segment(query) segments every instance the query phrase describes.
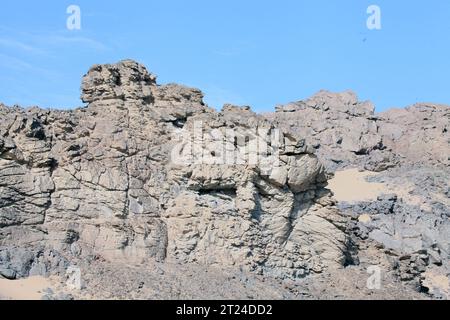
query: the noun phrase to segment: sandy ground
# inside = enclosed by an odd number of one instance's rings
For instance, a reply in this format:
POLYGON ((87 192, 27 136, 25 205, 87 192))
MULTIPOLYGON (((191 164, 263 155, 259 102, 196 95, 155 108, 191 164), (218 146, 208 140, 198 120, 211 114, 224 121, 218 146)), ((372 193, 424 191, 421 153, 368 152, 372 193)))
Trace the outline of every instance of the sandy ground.
POLYGON ((16 280, 9 280, 0 278, 0 298, 10 300, 41 300, 42 296, 44 295, 43 291, 47 288, 51 288, 53 285, 51 279, 38 276, 24 279, 16 280))
POLYGON ((423 274, 424 280, 424 284, 433 291, 438 291, 448 298, 449 300, 450 298, 450 281, 449 277, 436 267, 433 267, 429 269, 423 274))
POLYGON ((357 169, 349 169, 336 172, 334 178, 329 181, 328 187, 335 195, 335 199, 339 201, 354 202, 363 201, 376 200, 378 196, 384 193, 391 193, 387 186, 381 183, 373 183, 366 181, 366 177, 377 175, 377 173, 366 171, 361 172, 357 169))
POLYGON ((443 193, 435 193, 419 195, 414 192, 417 187, 411 182, 403 181, 400 189, 398 184, 388 179, 385 183, 369 182, 366 178, 380 175, 378 173, 367 171, 360 171, 357 169, 348 169, 336 172, 334 178, 328 181, 328 188, 333 191, 335 199, 342 202, 375 201, 380 194, 395 194, 407 204, 414 206, 418 206, 423 210, 429 212, 433 210, 430 204, 430 199, 426 197, 431 197, 432 201, 441 203, 449 207, 450 201, 443 193))

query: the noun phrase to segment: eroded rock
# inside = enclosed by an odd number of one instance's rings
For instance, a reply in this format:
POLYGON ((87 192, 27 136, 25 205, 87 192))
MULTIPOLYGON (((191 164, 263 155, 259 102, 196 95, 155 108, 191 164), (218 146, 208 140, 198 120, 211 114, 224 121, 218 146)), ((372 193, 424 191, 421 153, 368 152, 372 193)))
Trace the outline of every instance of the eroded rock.
POLYGON ((93 66, 82 80, 82 98, 87 107, 70 111, 25 110, 2 107, 0 175, 1 198, 0 209, 1 228, 0 241, 1 248, 27 248, 31 253, 36 245, 59 252, 67 259, 97 256, 112 262, 142 263, 149 259, 159 261, 172 260, 222 266, 238 266, 248 270, 283 277, 302 277, 312 272, 321 272, 331 266, 343 266, 347 246, 345 222, 325 188, 324 168, 305 141, 286 134, 261 116, 254 113, 247 107, 227 106, 219 113, 205 106, 199 90, 171 84, 158 86, 153 75, 141 65, 132 61, 122 61, 117 64, 93 66), (29 242, 28 234, 34 234, 35 240, 29 242))

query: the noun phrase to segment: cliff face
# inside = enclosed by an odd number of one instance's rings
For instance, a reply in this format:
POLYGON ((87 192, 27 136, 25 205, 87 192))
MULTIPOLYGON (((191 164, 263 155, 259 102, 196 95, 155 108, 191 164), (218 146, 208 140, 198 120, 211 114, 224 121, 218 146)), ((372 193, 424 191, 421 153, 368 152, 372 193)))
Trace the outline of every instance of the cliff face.
POLYGON ((1 107, 0 214, 0 244, 5 268, 19 276, 52 268, 41 252, 57 252, 63 264, 75 257, 98 255, 107 260, 141 263, 151 258, 160 261, 174 259, 184 262, 196 262, 207 265, 237 265, 250 270, 287 277, 299 277, 332 266, 344 265, 346 258, 348 236, 344 233, 346 219, 340 215, 328 190, 324 188, 326 181, 322 165, 304 141, 285 134, 268 121, 245 108, 227 106, 220 113, 206 107, 198 90, 176 85, 159 86, 143 66, 131 61, 124 61, 114 65, 94 66, 82 80, 82 100, 88 104, 86 108, 71 111, 29 110, 1 107), (11 262, 20 248, 31 256, 25 264, 11 262))
POLYGON ((218 112, 204 105, 202 91, 174 84, 158 85, 154 76, 138 63, 128 60, 114 64, 93 66, 83 78, 81 97, 87 107, 69 111, 0 107, 0 274, 11 279, 38 274, 64 273, 69 265, 105 261, 116 265, 141 266, 155 262, 187 265, 196 264, 209 268, 234 268, 275 278, 298 280, 308 275, 317 276, 351 265, 360 265, 364 275, 366 265, 379 263, 398 278, 424 286, 423 274, 434 267, 449 273, 449 211, 448 195, 450 140, 450 107, 428 104, 376 114, 370 102, 359 102, 354 93, 346 92, 338 94, 322 91, 308 100, 277 107, 277 112, 263 115, 254 114, 249 107, 226 105, 218 112), (352 167, 381 172, 377 179, 409 194, 386 195, 373 202, 336 203, 327 187, 327 180, 334 171, 352 167))
MULTIPOLYGON (((418 288, 425 286, 428 270, 437 268, 445 286, 437 296, 449 297, 450 251, 450 201, 449 193, 450 169, 450 106, 434 104, 418 104, 402 109, 392 109, 376 115, 372 103, 359 101, 353 92, 334 93, 322 91, 308 99, 277 107, 276 112, 265 115, 277 125, 296 136, 302 136, 315 150, 317 155, 330 173, 351 168, 380 172, 377 176, 370 178, 372 182, 383 183, 388 191, 380 195, 377 200, 348 203, 342 201, 337 205, 340 211, 352 218, 349 229, 360 256, 364 256, 363 252, 373 246, 380 248, 379 252, 383 252, 390 256, 388 266, 384 269, 391 269, 401 280, 414 282, 418 288)), ((366 259, 376 261, 372 252, 366 259)), ((434 290, 426 286, 425 291, 434 290)))
POLYGON ((445 166, 450 166, 450 140, 449 127, 450 112, 448 106, 432 104, 419 104, 403 109, 393 109, 378 114, 374 113, 374 106, 368 101, 360 102, 354 92, 333 93, 326 91, 321 91, 309 99, 278 106, 276 112, 265 115, 270 119, 274 120, 276 124, 292 132, 297 136, 302 136, 317 150, 317 154, 329 171, 333 172, 338 169, 356 166, 372 171, 382 171, 400 164, 419 164, 445 166))

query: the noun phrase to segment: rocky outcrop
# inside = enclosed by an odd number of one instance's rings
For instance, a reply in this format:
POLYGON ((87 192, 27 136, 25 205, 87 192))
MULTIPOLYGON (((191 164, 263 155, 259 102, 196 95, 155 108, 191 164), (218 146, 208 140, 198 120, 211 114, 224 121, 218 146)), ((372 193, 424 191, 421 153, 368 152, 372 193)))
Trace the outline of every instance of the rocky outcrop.
MULTIPOLYGON (((351 92, 335 93, 321 91, 309 99, 277 107, 275 113, 265 115, 295 137, 305 137, 306 142, 314 147, 319 158, 325 165, 330 174, 343 169, 356 167, 365 170, 382 172, 371 181, 387 183, 395 193, 382 195, 375 201, 367 201, 352 203, 338 203, 339 210, 353 219, 348 229, 352 232, 352 241, 355 251, 368 250, 367 248, 378 248, 381 255, 386 255, 390 263, 385 267, 404 281, 411 282, 422 291, 433 292, 435 297, 449 297, 443 290, 435 287, 429 278, 449 279, 450 271, 449 239, 450 229, 450 205, 448 198, 450 139, 449 129, 450 123, 450 110, 448 106, 432 104, 419 104, 403 109, 393 109, 378 114, 374 113, 374 106, 369 102, 359 102, 355 94, 351 92)), ((359 259, 356 253, 355 260, 359 259)))
POLYGON ((374 171, 379 171, 395 165, 395 156, 384 146, 382 137, 378 131, 377 118, 374 114, 374 106, 369 102, 359 102, 356 95, 352 92, 334 93, 326 91, 321 91, 309 99, 276 107, 276 113, 266 115, 279 125, 293 133, 294 136, 304 136, 307 142, 317 149, 317 153, 330 172, 356 164, 374 171))
POLYGON ((380 119, 379 124, 379 132, 386 147, 391 149, 402 158, 404 162, 421 165, 425 164, 438 165, 443 167, 450 166, 450 110, 449 106, 432 104, 418 104, 402 109, 393 109, 379 114, 380 119))
POLYGON ((398 164, 420 164, 449 166, 450 142, 449 125, 450 119, 449 106, 430 104, 419 104, 403 109, 394 109, 378 114, 374 113, 374 107, 369 101, 359 102, 354 92, 333 93, 326 91, 321 91, 312 97, 306 100, 278 106, 275 113, 267 114, 267 118, 274 120, 276 124, 293 133, 293 135, 305 137, 306 141, 317 149, 317 154, 330 172, 349 167, 356 166, 372 171, 383 171, 398 164))
POLYGON ((228 105, 219 113, 205 106, 199 90, 172 84, 156 85, 156 77, 134 61, 122 61, 117 64, 93 66, 82 81, 82 100, 87 103, 87 107, 69 111, 1 107, 0 180, 0 262, 3 274, 24 276, 33 269, 45 274, 54 271, 53 264, 40 260, 41 253, 49 252, 59 257, 62 266, 79 257, 100 257, 109 261, 137 264, 150 260, 165 261, 197 262, 204 265, 233 266, 280 277, 295 278, 345 264, 348 238, 345 232, 346 220, 337 209, 329 191, 325 189, 326 181, 323 166, 304 139, 294 138, 280 130, 269 121, 245 108, 228 105), (29 259, 17 258, 19 247, 29 259))
MULTIPOLYGON (((449 276, 449 248, 448 157, 450 153, 449 108, 441 105, 423 104, 375 115, 371 102, 360 102, 353 92, 335 93, 322 91, 309 99, 278 107, 275 113, 257 115, 249 107, 226 104, 220 112, 204 104, 202 91, 175 84, 158 85, 155 76, 137 62, 128 60, 113 64, 93 66, 83 78, 81 98, 86 107, 66 111, 0 106, 0 275, 9 279, 64 272, 70 265, 89 266, 119 275, 137 265, 136 279, 141 279, 140 272, 150 272, 142 266, 154 266, 171 274, 181 266, 190 272, 227 269, 242 275, 252 274, 271 283, 273 279, 282 279, 291 292, 282 296, 291 297, 304 283, 323 295, 320 287, 341 276, 344 288, 352 285, 352 276, 364 283, 368 265, 379 264, 386 268, 388 278, 411 283, 439 298, 447 295, 436 283, 449 276), (327 187, 327 178, 338 170, 353 167, 382 173, 372 180, 390 184, 395 194, 381 195, 377 201, 336 202, 327 187)), ((252 296, 262 287, 260 280, 253 280, 252 296)), ((88 272, 84 277, 95 283, 96 278, 88 272)), ((404 291, 402 283, 394 291, 404 291)), ((110 282, 111 287, 123 286, 110 282)))
POLYGON ((371 246, 379 248, 389 256, 391 270, 403 281, 411 282, 419 289, 432 292, 437 297, 448 297, 448 293, 438 292, 427 280, 429 274, 441 274, 448 279, 450 272, 450 218, 448 191, 448 183, 450 176, 448 169, 410 166, 396 168, 377 176, 371 177, 372 181, 383 182, 394 188, 403 187, 394 194, 379 195, 377 201, 352 203, 342 203, 338 205, 341 211, 352 217, 352 225, 349 229, 353 230, 353 243, 358 243, 360 248, 371 246))

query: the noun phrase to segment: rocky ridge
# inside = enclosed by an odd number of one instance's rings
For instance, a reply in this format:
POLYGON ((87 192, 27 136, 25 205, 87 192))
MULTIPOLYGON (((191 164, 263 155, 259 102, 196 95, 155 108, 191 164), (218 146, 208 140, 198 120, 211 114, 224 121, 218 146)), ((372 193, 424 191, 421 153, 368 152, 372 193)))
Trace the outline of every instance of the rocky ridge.
MULTIPOLYGON (((426 286, 426 273, 435 270, 449 277, 449 226, 448 179, 450 108, 430 103, 376 114, 370 102, 359 102, 354 93, 346 92, 338 94, 322 91, 310 99, 277 107, 277 113, 259 115, 244 107, 227 105, 219 112, 204 105, 202 91, 174 84, 158 85, 155 76, 135 61, 126 60, 115 64, 93 66, 83 78, 81 98, 88 106, 74 110, 64 111, 0 106, 0 275, 12 279, 34 275, 64 274, 68 266, 92 264, 123 265, 148 271, 148 266, 177 264, 191 268, 236 268, 250 280, 257 273, 256 288, 261 278, 290 281, 283 298, 292 298, 301 282, 310 279, 325 279, 327 274, 345 273, 364 274, 366 266, 379 261, 393 278, 405 281, 423 291, 426 286), (395 184, 409 184, 409 200, 417 192, 421 197, 419 201, 405 203, 406 196, 387 195, 372 203, 336 203, 327 187, 327 179, 337 170, 355 166, 382 173, 377 178, 395 184), (362 221, 361 215, 369 215, 371 219, 362 221)), ((437 297, 446 297, 431 286, 426 288, 437 297)), ((309 298, 318 298, 311 293, 302 296, 309 298)))
POLYGON ((88 107, 70 111, 57 111, 34 108, 29 110, 2 107, 0 180, 1 194, 0 228, 1 262, 8 273, 19 276, 50 271, 48 263, 41 263, 47 251, 71 261, 73 257, 99 256, 113 262, 142 263, 149 259, 160 261, 173 260, 211 265, 238 265, 248 270, 294 278, 321 271, 326 267, 345 264, 347 237, 344 231, 346 222, 337 209, 329 191, 324 188, 326 181, 322 165, 304 142, 277 131, 274 140, 270 131, 277 130, 270 122, 247 109, 227 105, 221 113, 204 106, 201 91, 176 85, 157 86, 154 76, 135 61, 123 61, 113 65, 94 66, 82 80, 82 99, 88 107), (13 263, 20 250, 39 254, 26 259, 27 266, 13 263), (200 139, 191 138, 196 126, 200 125, 200 139), (230 157, 223 163, 225 149, 230 157), (192 159, 199 154, 203 155, 201 159, 192 159), (257 148, 252 150, 252 141, 257 148))
POLYGON ((393 192, 379 196, 377 201, 365 201, 353 203, 338 203, 339 210, 352 218, 349 229, 353 235, 352 240, 357 251, 378 247, 389 259, 384 269, 391 271, 404 281, 411 282, 419 290, 434 291, 425 285, 428 270, 432 270, 443 279, 447 278, 446 293, 435 289, 435 296, 448 297, 448 282, 450 271, 449 255, 450 251, 450 209, 449 184, 450 136, 448 132, 450 125, 450 110, 448 106, 432 104, 418 104, 402 109, 393 109, 378 114, 374 113, 374 106, 369 102, 360 102, 353 92, 334 93, 322 91, 309 99, 278 107, 275 113, 266 116, 295 136, 302 136, 316 149, 316 153, 331 174, 336 171, 351 168, 380 172, 374 177, 370 177, 369 181, 386 183, 393 192))

